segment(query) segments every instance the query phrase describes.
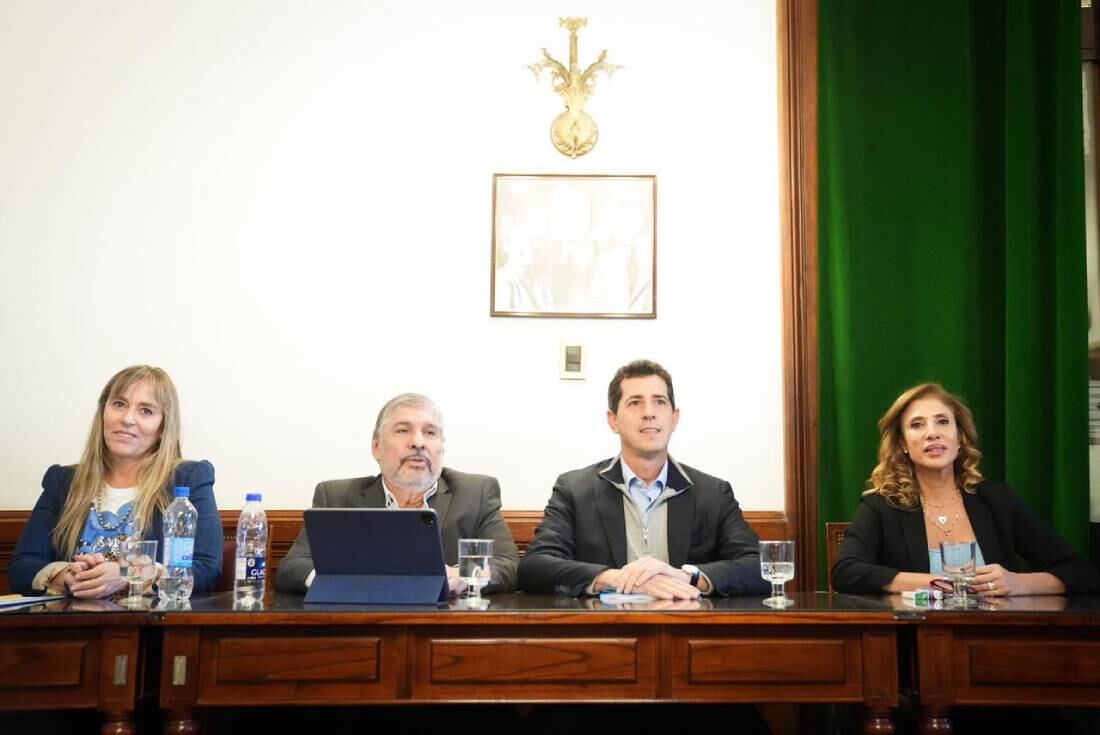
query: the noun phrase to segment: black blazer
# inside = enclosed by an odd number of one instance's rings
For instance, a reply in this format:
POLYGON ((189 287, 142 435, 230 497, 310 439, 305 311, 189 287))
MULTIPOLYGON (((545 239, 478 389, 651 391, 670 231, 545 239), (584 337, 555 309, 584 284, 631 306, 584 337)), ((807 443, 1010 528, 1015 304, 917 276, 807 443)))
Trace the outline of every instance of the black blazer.
MULTIPOLYGON (((519 588, 530 593, 581 595, 594 578, 605 569, 622 567, 628 562, 623 492, 619 487, 624 481, 618 457, 561 475, 556 482, 542 522, 519 565, 519 588)), ((677 568, 685 563, 695 563, 712 581, 716 595, 766 593, 771 587, 761 578, 757 535, 745 521, 729 483, 669 459, 667 482, 669 488, 685 490, 666 501, 669 563, 677 568)))
MULTIPOLYGON (((1013 572, 1043 571, 1051 573, 1064 583, 1069 593, 1095 593, 1100 590, 1100 577, 1095 566, 1078 555, 1072 547, 1031 511, 1008 484, 985 481, 977 486, 974 494, 962 493, 963 503, 986 564, 996 563, 1013 572)), ((875 594, 881 592, 900 571, 929 573, 928 543, 922 508, 906 510, 890 506, 880 494, 863 495, 861 504, 839 550, 837 559, 831 571, 833 587, 838 592, 875 594)))

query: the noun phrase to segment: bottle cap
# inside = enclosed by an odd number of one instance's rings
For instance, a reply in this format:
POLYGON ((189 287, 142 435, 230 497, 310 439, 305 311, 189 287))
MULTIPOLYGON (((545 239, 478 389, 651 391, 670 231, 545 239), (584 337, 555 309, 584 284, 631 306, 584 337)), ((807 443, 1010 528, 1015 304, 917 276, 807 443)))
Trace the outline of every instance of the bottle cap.
POLYGON ((246 493, 246 502, 262 502, 262 493, 246 493))
POLYGON ((181 486, 180 487, 176 487, 174 493, 175 497, 189 497, 190 493, 190 487, 181 486))

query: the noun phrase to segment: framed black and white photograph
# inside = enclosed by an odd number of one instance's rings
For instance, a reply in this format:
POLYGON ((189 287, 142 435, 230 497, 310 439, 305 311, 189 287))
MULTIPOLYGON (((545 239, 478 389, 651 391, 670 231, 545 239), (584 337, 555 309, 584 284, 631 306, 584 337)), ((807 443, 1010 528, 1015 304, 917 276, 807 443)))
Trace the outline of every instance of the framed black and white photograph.
POLYGON ((656 315, 656 177, 652 175, 540 175, 494 174, 490 314, 496 316, 655 319, 656 315))

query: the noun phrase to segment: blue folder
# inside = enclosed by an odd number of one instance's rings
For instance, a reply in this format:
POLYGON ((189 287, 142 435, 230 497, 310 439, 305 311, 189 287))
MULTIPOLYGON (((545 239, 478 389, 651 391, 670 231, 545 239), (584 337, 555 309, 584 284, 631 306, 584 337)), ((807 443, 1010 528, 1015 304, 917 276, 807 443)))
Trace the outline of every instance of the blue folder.
POLYGON ((358 508, 350 509, 323 508, 304 510, 304 521, 315 569, 315 577, 304 599, 306 603, 402 605, 434 605, 448 600, 448 585, 438 518, 434 510, 358 508))

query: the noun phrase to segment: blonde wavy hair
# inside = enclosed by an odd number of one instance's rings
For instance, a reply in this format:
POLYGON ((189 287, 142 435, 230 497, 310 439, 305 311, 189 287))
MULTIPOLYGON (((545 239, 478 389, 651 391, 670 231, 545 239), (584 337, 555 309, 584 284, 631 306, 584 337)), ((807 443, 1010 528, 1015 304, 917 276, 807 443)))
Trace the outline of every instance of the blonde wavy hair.
POLYGON ((176 388, 164 370, 146 365, 136 365, 124 369, 115 374, 102 390, 87 442, 60 516, 51 536, 52 543, 67 558, 71 558, 84 527, 90 508, 107 485, 107 477, 111 468, 111 458, 105 442, 103 420, 105 409, 110 401, 123 394, 136 383, 147 382, 163 414, 159 439, 145 459, 139 471, 134 513, 135 526, 143 536, 157 510, 163 512, 172 499, 172 477, 181 460, 179 403, 176 388))
POLYGON ((879 493, 891 505, 912 510, 920 505, 919 485, 915 475, 912 459, 904 450, 902 419, 911 404, 920 398, 934 398, 944 403, 954 415, 960 444, 959 451, 954 463, 954 473, 957 486, 972 495, 976 486, 984 479, 978 468, 982 455, 978 447, 978 436, 971 411, 960 398, 946 391, 940 384, 925 383, 911 388, 902 393, 878 422, 881 437, 878 452, 878 463, 872 472, 868 484, 870 488, 864 494, 879 493))

